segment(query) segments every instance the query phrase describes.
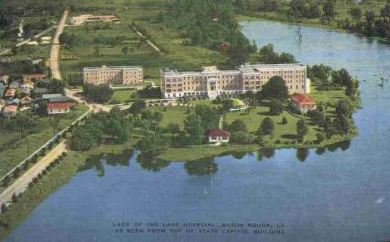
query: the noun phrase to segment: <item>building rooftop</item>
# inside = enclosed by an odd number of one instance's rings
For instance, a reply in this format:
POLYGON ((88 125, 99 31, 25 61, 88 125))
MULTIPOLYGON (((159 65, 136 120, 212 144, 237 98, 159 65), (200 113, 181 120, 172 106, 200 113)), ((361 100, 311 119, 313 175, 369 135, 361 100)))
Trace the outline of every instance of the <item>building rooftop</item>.
POLYGON ((316 104, 316 102, 310 97, 300 93, 296 93, 292 95, 290 96, 292 97, 290 97, 293 102, 300 104, 316 104))
POLYGON ((225 139, 230 137, 230 132, 226 130, 222 129, 211 129, 210 131, 209 129, 208 136, 214 138, 218 137, 222 137, 225 138, 225 139))
POLYGON ((262 70, 279 69, 305 69, 306 67, 305 65, 298 63, 293 63, 291 64, 245 64, 240 66, 239 70, 244 73, 249 72, 258 72, 262 70))
POLYGON ((128 70, 130 69, 133 70, 142 70, 142 67, 138 66, 108 66, 104 65, 100 67, 84 67, 83 70, 85 71, 89 70, 93 70, 110 69, 115 69, 126 70, 124 69, 128 70))
POLYGON ((48 103, 48 104, 47 108, 50 109, 68 109, 72 106, 70 105, 72 104, 63 102, 62 103, 60 102, 58 103, 48 103))

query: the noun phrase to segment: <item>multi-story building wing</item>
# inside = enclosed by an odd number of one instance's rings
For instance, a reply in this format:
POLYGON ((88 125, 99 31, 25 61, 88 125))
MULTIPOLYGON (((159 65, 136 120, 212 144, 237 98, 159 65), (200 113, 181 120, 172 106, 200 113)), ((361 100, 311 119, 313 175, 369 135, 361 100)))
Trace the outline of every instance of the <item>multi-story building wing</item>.
POLYGON ((101 85, 104 84, 121 84, 135 86, 141 86, 143 83, 143 70, 141 67, 133 66, 104 66, 100 67, 86 67, 83 69, 84 83, 87 84, 101 85))
POLYGON ((249 91, 260 91, 263 85, 269 81, 273 76, 281 76, 286 82, 290 94, 297 93, 309 93, 309 85, 306 74, 306 66, 299 64, 275 64, 271 65, 259 64, 254 65, 243 65, 237 70, 219 70, 215 67, 206 67, 200 72, 179 72, 175 70, 161 70, 162 90, 165 98, 175 98, 189 96, 206 96, 212 99, 220 95, 224 94, 241 93, 249 91))

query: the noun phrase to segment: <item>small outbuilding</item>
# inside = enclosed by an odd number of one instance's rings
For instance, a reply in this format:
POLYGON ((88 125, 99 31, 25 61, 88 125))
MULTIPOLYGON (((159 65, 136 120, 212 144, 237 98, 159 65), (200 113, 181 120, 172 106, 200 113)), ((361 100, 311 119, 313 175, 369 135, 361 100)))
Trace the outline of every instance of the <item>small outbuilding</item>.
POLYGON ((294 108, 294 109, 303 114, 306 114, 307 112, 315 110, 317 107, 316 102, 310 97, 300 93, 296 93, 292 95, 291 94, 290 100, 291 98, 291 103, 294 108))
POLYGON ((229 131, 222 129, 210 129, 208 133, 208 139, 209 143, 228 143, 230 139, 230 135, 231 135, 229 131))
POLYGON ((70 112, 71 104, 69 103, 62 103, 59 102, 55 103, 48 103, 47 108, 47 112, 49 115, 62 114, 70 112))

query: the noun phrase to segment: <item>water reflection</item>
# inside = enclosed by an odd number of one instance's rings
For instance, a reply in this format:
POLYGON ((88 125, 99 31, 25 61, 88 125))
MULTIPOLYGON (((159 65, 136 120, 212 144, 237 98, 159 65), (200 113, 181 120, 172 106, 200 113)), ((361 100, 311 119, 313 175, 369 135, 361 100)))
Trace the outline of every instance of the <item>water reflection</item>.
POLYGON ((187 172, 190 176, 202 176, 214 174, 216 173, 218 169, 218 165, 214 162, 214 158, 207 158, 205 159, 198 160, 194 161, 191 161, 185 162, 184 167, 187 172))
POLYGON ((151 154, 142 152, 137 157, 137 161, 142 168, 148 171, 158 172, 159 171, 164 168, 168 167, 171 162, 169 161, 162 160, 157 158, 151 154))
POLYGON ((119 154, 110 153, 102 155, 91 155, 78 170, 80 172, 92 169, 96 169, 98 177, 103 177, 105 174, 105 168, 104 164, 111 166, 125 166, 125 167, 129 166, 129 161, 130 159, 133 155, 133 150, 129 149, 126 150, 119 154))
POLYGON ((306 148, 298 148, 296 154, 297 159, 302 162, 304 162, 307 158, 309 154, 309 150, 306 148))
MULTIPOLYGON (((215 156, 193 161, 187 161, 183 163, 187 174, 191 176, 205 176, 215 174, 218 170, 218 165, 215 161, 216 157, 232 156, 236 160, 241 160, 248 156, 255 156, 257 161, 261 161, 265 159, 270 159, 274 157, 276 152, 275 148, 261 148, 254 152, 228 152, 215 156)), ((83 166, 79 168, 80 172, 92 169, 96 169, 98 177, 103 177, 105 174, 105 165, 114 166, 129 166, 130 158, 134 155, 134 151, 129 149, 120 154, 112 154, 112 153, 101 155, 94 155, 90 157, 84 162, 83 166)), ((142 169, 152 172, 159 172, 170 165, 172 161, 168 161, 160 159, 150 153, 140 152, 136 157, 137 162, 142 169)), ((347 140, 324 147, 318 148, 314 151, 318 155, 322 155, 326 153, 326 151, 334 152, 338 150, 346 151, 350 146, 350 140, 347 140)), ((296 151, 296 157, 298 161, 303 162, 307 159, 310 153, 310 149, 306 148, 298 148, 296 151)))

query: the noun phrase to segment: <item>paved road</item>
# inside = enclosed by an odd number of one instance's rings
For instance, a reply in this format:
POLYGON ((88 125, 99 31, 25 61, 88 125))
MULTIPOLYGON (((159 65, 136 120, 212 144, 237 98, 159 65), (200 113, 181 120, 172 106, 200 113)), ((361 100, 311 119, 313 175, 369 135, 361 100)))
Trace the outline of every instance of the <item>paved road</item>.
POLYGON ((65 10, 63 15, 59 22, 55 35, 52 42, 52 46, 50 56, 50 62, 49 60, 52 77, 52 78, 56 79, 61 80, 61 74, 59 68, 59 62, 58 62, 60 47, 60 36, 62 33, 64 29, 67 17, 69 13, 68 10, 65 10))
POLYGON ((44 170, 57 158, 66 150, 66 141, 63 141, 59 144, 49 152, 40 160, 20 177, 8 187, 0 194, 0 204, 5 204, 11 202, 13 194, 19 194, 23 192, 28 188, 28 184, 44 170))

